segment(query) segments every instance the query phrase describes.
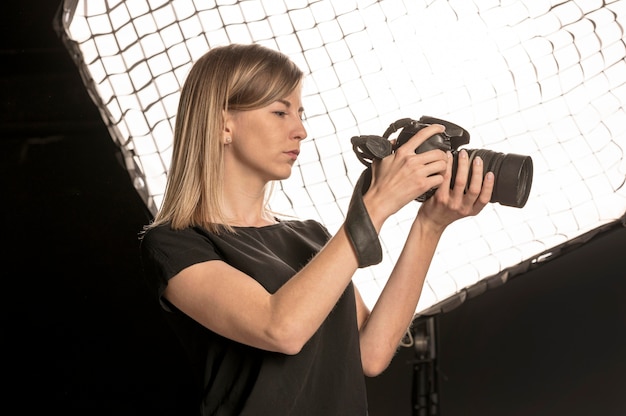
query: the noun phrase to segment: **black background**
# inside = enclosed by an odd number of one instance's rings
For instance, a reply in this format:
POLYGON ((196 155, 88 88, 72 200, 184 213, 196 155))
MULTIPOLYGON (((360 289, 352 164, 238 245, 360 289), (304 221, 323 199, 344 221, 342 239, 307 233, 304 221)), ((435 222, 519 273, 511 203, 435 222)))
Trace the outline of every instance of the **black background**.
POLYGON ((2 110, 0 122, 2 153, 2 199, 4 279, 3 325, 4 371, 6 403, 14 402, 19 414, 45 413, 87 415, 182 415, 191 408, 186 381, 187 371, 179 346, 163 322, 152 300, 147 296, 138 260, 137 234, 151 217, 132 186, 117 149, 87 93, 69 54, 53 29, 52 22, 60 2, 30 0, 4 3, 2 47, 2 110))
MULTIPOLYGON (((51 25, 59 1, 30 0, 4 3, 1 45, 2 60, 1 169, 4 277, 2 319, 3 370, 5 407, 16 406, 20 414, 55 412, 67 415, 189 415, 192 405, 187 378, 188 370, 179 346, 162 319, 155 303, 146 293, 138 261, 137 234, 151 217, 131 184, 119 154, 81 82, 78 72, 51 25)), ((438 354, 437 368, 441 415, 600 415, 617 416, 626 414, 626 283, 626 229, 617 227, 588 244, 436 318, 438 354)), ((386 373, 368 381, 372 416, 411 415, 413 351, 402 349, 386 373)))

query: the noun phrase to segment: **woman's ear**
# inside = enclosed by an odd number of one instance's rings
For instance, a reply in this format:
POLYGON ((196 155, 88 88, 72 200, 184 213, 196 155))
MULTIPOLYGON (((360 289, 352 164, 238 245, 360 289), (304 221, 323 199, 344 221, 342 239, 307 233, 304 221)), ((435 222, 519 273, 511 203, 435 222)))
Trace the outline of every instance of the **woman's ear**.
POLYGON ((229 113, 228 111, 224 110, 222 113, 222 121, 223 125, 222 132, 222 140, 223 144, 230 144, 232 141, 232 129, 231 131, 232 118, 229 113))

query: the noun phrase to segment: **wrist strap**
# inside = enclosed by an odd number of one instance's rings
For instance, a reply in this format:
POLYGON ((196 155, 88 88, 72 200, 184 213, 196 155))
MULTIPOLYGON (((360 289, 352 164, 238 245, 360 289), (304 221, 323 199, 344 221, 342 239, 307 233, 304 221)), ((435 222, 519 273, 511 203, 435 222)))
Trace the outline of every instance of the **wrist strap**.
POLYGON ((382 249, 380 244, 379 237, 372 223, 363 201, 362 195, 367 191, 371 182, 371 168, 367 168, 361 175, 355 187, 348 209, 344 225, 348 236, 356 252, 359 268, 361 268, 380 263, 382 260, 382 249))

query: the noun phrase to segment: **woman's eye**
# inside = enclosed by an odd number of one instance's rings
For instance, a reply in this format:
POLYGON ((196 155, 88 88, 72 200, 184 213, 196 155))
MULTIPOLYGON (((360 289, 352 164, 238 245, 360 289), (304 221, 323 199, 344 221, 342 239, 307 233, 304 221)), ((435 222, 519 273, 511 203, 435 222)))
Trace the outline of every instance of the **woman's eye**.
POLYGON ((277 115, 282 117, 286 115, 287 113, 283 111, 275 111, 274 113, 277 115))

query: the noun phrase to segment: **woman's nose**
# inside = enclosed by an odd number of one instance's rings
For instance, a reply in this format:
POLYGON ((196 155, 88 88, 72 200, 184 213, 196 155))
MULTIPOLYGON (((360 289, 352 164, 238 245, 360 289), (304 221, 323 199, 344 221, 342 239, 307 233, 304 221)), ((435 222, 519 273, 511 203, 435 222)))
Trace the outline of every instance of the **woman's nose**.
POLYGON ((297 122, 299 124, 298 125, 294 133, 293 138, 297 140, 304 140, 307 136, 307 132, 303 122, 300 118, 297 122))

